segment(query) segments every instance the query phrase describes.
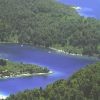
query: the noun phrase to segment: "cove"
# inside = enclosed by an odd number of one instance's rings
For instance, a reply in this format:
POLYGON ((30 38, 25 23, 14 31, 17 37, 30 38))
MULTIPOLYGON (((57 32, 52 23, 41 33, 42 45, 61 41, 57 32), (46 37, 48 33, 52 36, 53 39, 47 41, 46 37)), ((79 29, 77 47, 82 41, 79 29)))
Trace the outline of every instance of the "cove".
POLYGON ((67 79, 73 74, 80 69, 84 67, 88 64, 91 64, 96 62, 97 60, 93 58, 83 56, 76 56, 60 54, 52 51, 49 50, 51 49, 37 48, 30 45, 23 45, 23 46, 19 44, 0 44, 0 58, 2 58, 7 59, 14 62, 20 62, 34 64, 39 65, 44 67, 45 65, 49 69, 55 73, 48 75, 37 76, 25 77, 15 78, 6 79, 1 79, 0 82, 0 94, 8 95, 22 91, 24 91, 26 89, 30 89, 42 87, 45 88, 46 86, 47 85, 54 82, 55 81, 61 79, 67 79))

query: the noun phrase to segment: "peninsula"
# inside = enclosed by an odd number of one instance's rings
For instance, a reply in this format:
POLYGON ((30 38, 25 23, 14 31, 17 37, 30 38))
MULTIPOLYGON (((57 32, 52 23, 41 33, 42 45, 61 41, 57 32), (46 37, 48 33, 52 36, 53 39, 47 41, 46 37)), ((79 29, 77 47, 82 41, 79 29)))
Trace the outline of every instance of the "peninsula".
POLYGON ((30 64, 18 63, 11 62, 3 59, 0 59, 0 78, 3 79, 17 77, 27 76, 38 75, 46 75, 51 73, 53 72, 49 71, 46 67, 38 67, 40 66, 30 64))

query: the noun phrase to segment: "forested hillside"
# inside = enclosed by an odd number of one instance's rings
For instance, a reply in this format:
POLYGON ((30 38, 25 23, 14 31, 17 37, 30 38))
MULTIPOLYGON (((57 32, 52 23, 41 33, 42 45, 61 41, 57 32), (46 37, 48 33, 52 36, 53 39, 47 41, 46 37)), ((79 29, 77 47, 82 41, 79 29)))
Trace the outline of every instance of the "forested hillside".
POLYGON ((91 55, 98 55, 99 57, 100 51, 100 21, 93 18, 88 18, 80 17, 77 13, 72 7, 57 3, 56 0, 0 0, 0 42, 4 42, 23 43, 30 43, 36 46, 52 47, 56 47, 58 46, 62 48, 66 51, 75 53, 79 53, 91 55))
POLYGON ((28 90, 25 91, 21 93, 15 94, 17 95, 12 95, 5 100, 100 100, 100 62, 92 65, 89 65, 85 68, 82 69, 78 72, 73 75, 68 81, 64 80, 60 80, 55 82, 55 83, 49 85, 43 90, 40 86, 40 89, 28 90))

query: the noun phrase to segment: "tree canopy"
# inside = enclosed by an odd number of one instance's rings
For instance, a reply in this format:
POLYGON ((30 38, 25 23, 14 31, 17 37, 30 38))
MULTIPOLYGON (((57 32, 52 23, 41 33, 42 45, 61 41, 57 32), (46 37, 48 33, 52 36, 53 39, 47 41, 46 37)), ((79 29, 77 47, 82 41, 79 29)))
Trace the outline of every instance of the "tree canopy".
POLYGON ((61 4, 56 2, 56 0, 0 0, 0 42, 4 42, 21 43, 30 43, 36 46, 53 47, 51 46, 59 45, 68 49, 69 51, 70 52, 79 53, 79 52, 83 54, 94 55, 100 54, 100 20, 97 20, 93 18, 85 18, 81 16, 79 16, 75 10, 70 6, 61 4))
POLYGON ((63 80, 59 80, 54 83, 49 85, 44 89, 41 88, 41 87, 38 89, 30 90, 26 90, 23 92, 18 93, 14 95, 12 95, 5 100, 100 100, 100 62, 98 62, 98 63, 90 65, 89 65, 86 67, 77 72, 71 77, 67 81, 62 79, 63 80))

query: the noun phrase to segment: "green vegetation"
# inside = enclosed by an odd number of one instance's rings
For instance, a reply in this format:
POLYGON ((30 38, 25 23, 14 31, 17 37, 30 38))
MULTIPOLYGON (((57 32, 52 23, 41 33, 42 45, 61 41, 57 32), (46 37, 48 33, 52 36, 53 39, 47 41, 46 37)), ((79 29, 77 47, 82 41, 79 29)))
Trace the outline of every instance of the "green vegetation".
POLYGON ((40 89, 28 90, 23 91, 25 92, 21 92, 15 95, 12 95, 5 100, 100 100, 100 62, 97 63, 92 65, 88 65, 87 67, 82 69, 73 75, 68 81, 64 80, 59 80, 54 83, 49 85, 44 89, 43 90, 40 86, 40 89))
MULTIPOLYGON (((70 46, 72 45, 61 46, 60 44, 57 44, 52 46, 55 50, 56 49, 55 51, 59 50, 57 51, 62 50, 62 53, 64 51, 65 52, 71 54, 69 53, 78 54, 82 55, 83 49, 76 46, 77 47, 70 46)), ((52 48, 52 50, 53 50, 53 49, 52 48)))
POLYGON ((18 63, 14 63, 1 59, 0 60, 0 78, 8 78, 15 77, 28 76, 35 75, 39 75, 39 73, 44 73, 45 74, 49 73, 49 70, 47 68, 43 68, 36 65, 28 64, 18 63))
POLYGON ((58 45, 64 50, 73 53, 80 53, 88 55, 99 56, 100 58, 100 20, 97 20, 93 18, 85 18, 78 15, 76 11, 72 7, 57 3, 56 0, 0 0, 0 42, 4 42, 23 43, 30 43, 36 46, 50 47, 54 47, 58 45))
POLYGON ((0 66, 6 66, 7 65, 7 61, 2 59, 0 59, 0 66))
MULTIPOLYGON (((0 42, 23 43, 29 43, 35 46, 52 47, 59 49, 63 49, 65 51, 72 53, 76 53, 100 57, 100 20, 97 20, 93 18, 85 18, 81 16, 79 16, 75 10, 70 6, 66 6, 62 4, 57 3, 56 0, 0 0, 0 42)), ((95 63, 97 64, 89 65, 84 69, 82 69, 71 77, 68 81, 64 80, 60 80, 55 82, 55 83, 49 85, 43 90, 40 86, 40 89, 29 90, 25 90, 24 92, 16 94, 17 95, 12 95, 5 100, 100 100, 100 63, 95 63)), ((4 78, 5 76, 10 77, 15 77, 18 75, 26 74, 43 73, 47 73, 50 71, 46 68, 42 68, 35 65, 26 64, 20 63, 21 64, 15 63, 14 63, 0 59, 0 78, 4 78)))

